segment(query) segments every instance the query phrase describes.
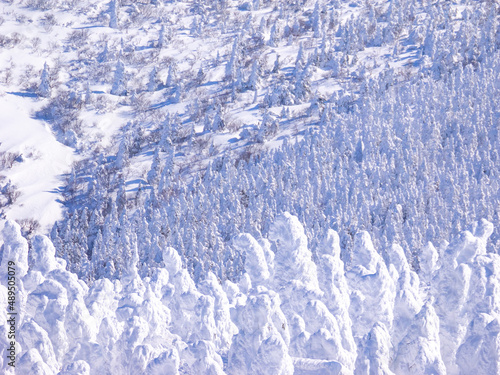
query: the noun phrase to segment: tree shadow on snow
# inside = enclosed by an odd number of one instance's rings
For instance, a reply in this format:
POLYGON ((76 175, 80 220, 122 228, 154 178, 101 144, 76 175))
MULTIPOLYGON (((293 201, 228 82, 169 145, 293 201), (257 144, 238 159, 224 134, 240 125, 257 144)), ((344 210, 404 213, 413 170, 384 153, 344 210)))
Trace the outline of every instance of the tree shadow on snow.
POLYGON ((23 97, 28 97, 35 98, 37 97, 36 93, 30 92, 7 92, 7 94, 23 97))

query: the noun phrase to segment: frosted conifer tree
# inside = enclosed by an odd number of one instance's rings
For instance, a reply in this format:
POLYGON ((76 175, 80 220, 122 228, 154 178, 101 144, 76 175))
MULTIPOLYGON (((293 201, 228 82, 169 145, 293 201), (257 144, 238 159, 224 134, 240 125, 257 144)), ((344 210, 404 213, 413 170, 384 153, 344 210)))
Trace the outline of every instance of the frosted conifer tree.
POLYGON ((159 153, 160 147, 157 147, 155 150, 152 163, 151 168, 147 175, 147 179, 149 184, 155 186, 158 182, 160 177, 161 163, 160 157, 159 153))
POLYGON ((316 3, 313 11, 312 18, 312 27, 314 32, 313 35, 314 38, 319 38, 321 33, 321 24, 319 7, 319 3, 317 1, 316 3))
POLYGON ((248 89, 253 90, 257 90, 259 83, 260 78, 259 71, 259 65, 256 59, 253 63, 252 68, 247 84, 248 89))
POLYGON ((308 99, 311 91, 310 74, 311 74, 310 69, 310 63, 308 62, 304 68, 300 73, 297 70, 296 77, 294 95, 298 102, 304 101, 308 99))
POLYGON ((103 50, 98 56, 98 61, 102 63, 108 62, 109 58, 109 52, 108 45, 108 41, 106 41, 104 45, 104 49, 103 50))
POLYGON ((364 144, 361 138, 358 142, 357 144, 354 156, 355 161, 358 163, 362 163, 363 159, 364 144))
POLYGON ((161 49, 162 48, 164 47, 165 43, 165 28, 163 24, 162 23, 161 29, 160 29, 158 38, 157 47, 161 49))
POLYGON ((171 87, 173 86, 175 81, 176 81, 176 69, 174 65, 172 63, 169 67, 167 78, 165 85, 167 87, 171 87))
POLYGON ((421 282, 425 285, 429 283, 432 279, 436 271, 439 267, 438 263, 439 255, 436 249, 431 242, 428 242, 422 249, 419 255, 419 260, 420 272, 419 274, 421 282))
POLYGON ((231 87, 233 91, 241 92, 241 91, 243 87, 243 74, 242 70, 240 66, 239 65, 236 71, 236 77, 234 81, 232 82, 231 87))
POLYGON ((370 332, 365 337, 363 344, 363 348, 358 355, 356 362, 356 373, 367 374, 394 375, 394 373, 389 369, 391 352, 393 350, 390 339, 390 335, 384 324, 376 322, 370 332))
POLYGON ((202 66, 200 64, 200 67, 198 71, 196 76, 196 80, 198 84, 202 84, 202 83, 205 78, 205 73, 202 66))
POLYGON ((125 67, 121 59, 118 59, 117 63, 116 64, 114 78, 112 88, 110 92, 112 95, 116 95, 120 96, 127 95, 127 91, 125 73, 125 67))
POLYGON ((225 125, 222 115, 222 111, 220 106, 219 106, 216 111, 216 113, 211 126, 212 131, 216 132, 221 130, 224 129, 225 125))
POLYGON ((267 44, 271 47, 276 47, 277 45, 276 40, 277 38, 276 33, 277 35, 276 27, 275 23, 271 28, 270 34, 270 38, 267 44))
POLYGON ((432 300, 423 306, 419 313, 415 316, 413 321, 408 330, 408 334, 404 338, 398 348, 396 357, 394 360, 394 368, 398 373, 413 374, 430 373, 442 375, 447 373, 445 365, 441 357, 439 330, 439 319, 432 306, 432 300))
POLYGON ((182 81, 183 80, 179 80, 174 89, 172 100, 173 103, 179 103, 184 92, 184 85, 182 81))
POLYGON ((86 105, 91 104, 91 103, 93 100, 92 91, 91 91, 89 82, 87 80, 87 82, 85 86, 85 94, 84 101, 86 105))
POLYGON ((304 61, 304 57, 303 46, 302 42, 300 42, 295 64, 295 74, 299 74, 297 73, 302 70, 302 68, 304 61))
POLYGON ((165 152, 169 150, 172 145, 171 136, 171 119, 169 114, 168 113, 161 125, 160 132, 161 132, 161 136, 159 144, 158 144, 161 149, 161 151, 165 152))
POLYGON ((44 97, 45 98, 50 97, 51 93, 51 88, 49 78, 49 68, 47 64, 48 63, 44 63, 44 68, 41 75, 41 82, 38 88, 37 93, 40 97, 44 97))
POLYGON ((368 333, 376 321, 383 323, 388 330, 392 330, 393 316, 393 311, 391 307, 394 305, 395 293, 396 292, 394 282, 390 276, 385 264, 380 256, 375 250, 369 234, 363 231, 356 234, 355 239, 352 262, 353 268, 346 273, 347 281, 352 291, 349 312, 352 319, 360 324, 353 326, 353 332, 355 336, 361 337, 368 333), (368 283, 365 277, 368 274, 374 274, 373 278, 368 283))
POLYGON ((226 79, 232 79, 235 77, 236 73, 236 67, 238 60, 238 40, 236 37, 233 43, 233 44, 230 58, 226 65, 225 71, 225 75, 226 79))
POLYGON ((105 244, 103 243, 103 239, 101 230, 99 229, 97 233, 96 239, 94 241, 92 249, 92 256, 91 258, 93 275, 94 279, 98 279, 102 277, 105 273, 105 267, 107 259, 105 257, 105 244))
POLYGON ((200 35, 200 27, 199 22, 197 16, 193 17, 193 20, 190 27, 190 35, 196 37, 200 35))
POLYGON ((112 28, 118 28, 118 9, 119 5, 116 0, 112 0, 109 4, 109 14, 110 18, 109 27, 112 28))
POLYGON ((157 90, 159 84, 159 80, 158 80, 156 67, 153 67, 152 71, 150 72, 148 85, 147 88, 149 92, 153 92, 157 90))
POLYGON ((274 73, 278 73, 280 69, 280 66, 279 55, 276 55, 276 60, 275 60, 273 68, 271 72, 274 73))
POLYGON ((116 167, 120 169, 121 170, 129 165, 129 139, 128 134, 124 134, 120 143, 117 155, 116 156, 115 163, 116 167))

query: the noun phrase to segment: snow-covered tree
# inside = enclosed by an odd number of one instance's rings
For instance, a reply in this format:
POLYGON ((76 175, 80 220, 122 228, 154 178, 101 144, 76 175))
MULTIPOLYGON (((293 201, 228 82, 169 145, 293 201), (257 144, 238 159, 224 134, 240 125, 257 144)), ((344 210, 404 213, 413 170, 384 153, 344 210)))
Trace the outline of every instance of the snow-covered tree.
POLYGON ((153 67, 152 71, 150 72, 148 85, 147 88, 149 92, 153 92, 156 91, 160 83, 159 79, 158 78, 156 67, 153 67))
POLYGON ((109 27, 114 29, 118 28, 118 19, 119 3, 115 0, 111 0, 109 4, 109 19, 110 19, 109 23, 109 27))
POLYGON ((171 64, 169 67, 167 78, 165 85, 167 87, 172 87, 177 78, 176 74, 177 76, 176 68, 175 66, 171 64))
POLYGON ((160 149, 161 148, 157 147, 154 152, 153 161, 150 169, 147 175, 147 180, 149 184, 155 186, 158 184, 160 177, 161 164, 160 155, 160 149))
POLYGON ((259 64, 257 60, 254 60, 253 64, 252 65, 251 72, 248 81, 246 85, 248 89, 253 90, 257 90, 259 86, 260 77, 259 68, 259 64))
POLYGON ((49 68, 47 64, 48 63, 44 63, 44 68, 41 75, 41 81, 39 85, 37 90, 37 94, 41 97, 42 97, 46 98, 51 96, 51 88, 49 76, 49 68))
POLYGON ((159 48, 163 48, 165 45, 165 27, 162 23, 162 25, 159 32, 158 36, 157 47, 159 48))
POLYGON ((238 38, 235 38, 232 48, 230 58, 226 65, 225 72, 225 78, 227 79, 231 79, 235 78, 236 74, 236 69, 238 65, 239 56, 238 43, 238 38))

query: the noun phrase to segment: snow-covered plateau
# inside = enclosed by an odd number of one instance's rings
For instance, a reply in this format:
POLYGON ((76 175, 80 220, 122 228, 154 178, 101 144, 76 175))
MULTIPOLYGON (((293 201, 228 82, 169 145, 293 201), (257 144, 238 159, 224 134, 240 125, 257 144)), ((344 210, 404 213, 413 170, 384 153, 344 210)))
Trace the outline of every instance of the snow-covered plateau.
POLYGON ((0 0, 0 374, 226 374, 230 375, 415 374, 500 375, 500 3, 489 0, 0 0))

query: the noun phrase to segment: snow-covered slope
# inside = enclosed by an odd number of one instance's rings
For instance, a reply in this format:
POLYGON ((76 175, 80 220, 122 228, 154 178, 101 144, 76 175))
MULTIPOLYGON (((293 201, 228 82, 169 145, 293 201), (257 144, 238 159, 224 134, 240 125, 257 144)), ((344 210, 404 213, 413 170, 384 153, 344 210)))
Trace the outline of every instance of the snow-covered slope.
POLYGON ((500 214, 500 46, 499 5, 492 1, 431 1, 129 0, 4 0, 0 17, 0 205, 2 284, 10 257, 19 264, 18 300, 20 311, 18 351, 20 373, 144 373, 315 374, 340 373, 457 374, 498 372, 498 265, 500 214))
POLYGON ((59 201, 62 197, 58 194, 64 183, 60 175, 71 172, 71 167, 75 159, 74 150, 58 142, 48 126, 30 117, 28 108, 33 109, 40 105, 34 102, 26 109, 26 99, 15 94, 4 94, 0 102, 0 110, 2 117, 0 128, 0 153, 5 156, 15 157, 11 167, 2 172, 4 181, 0 182, 3 186, 8 182, 18 188, 13 188, 12 197, 5 193, 2 197, 2 205, 8 203, 9 198, 17 196, 11 204, 7 204, 3 214, 13 220, 25 221, 31 219, 36 220, 40 228, 35 227, 31 229, 46 231, 50 230, 54 222, 63 218, 63 206, 59 201))

